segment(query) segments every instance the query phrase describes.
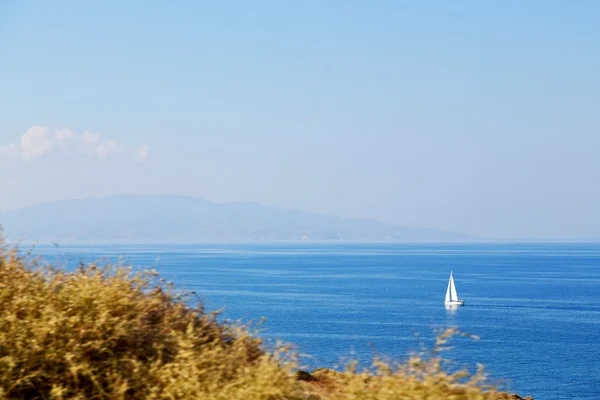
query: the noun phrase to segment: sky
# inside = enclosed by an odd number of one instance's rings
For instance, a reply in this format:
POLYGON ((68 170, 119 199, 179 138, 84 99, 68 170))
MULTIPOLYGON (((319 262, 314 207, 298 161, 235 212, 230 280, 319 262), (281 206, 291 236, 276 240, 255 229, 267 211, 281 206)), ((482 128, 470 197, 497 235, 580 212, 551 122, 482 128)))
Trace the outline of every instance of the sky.
POLYGON ((370 218, 406 226, 436 228, 500 239, 600 239, 600 23, 600 2, 590 1, 347 1, 104 1, 100 2, 9 0, 0 3, 0 212, 52 200, 120 194, 185 194, 219 202, 242 201, 349 217, 370 218))

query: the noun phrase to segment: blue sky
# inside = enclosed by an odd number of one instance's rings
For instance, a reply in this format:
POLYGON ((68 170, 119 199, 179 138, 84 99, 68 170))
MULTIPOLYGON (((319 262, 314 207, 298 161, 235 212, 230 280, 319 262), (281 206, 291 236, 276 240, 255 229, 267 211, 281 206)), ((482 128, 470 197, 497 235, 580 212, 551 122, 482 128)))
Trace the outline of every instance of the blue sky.
POLYGON ((402 225, 440 228, 499 238, 600 239, 600 50, 600 3, 593 1, 454 1, 301 1, 212 2, 98 1, 1 1, 0 7, 0 180, 3 184, 0 211, 57 199, 127 193, 165 193, 193 195, 216 201, 252 200, 269 205, 355 217, 373 218, 402 225))

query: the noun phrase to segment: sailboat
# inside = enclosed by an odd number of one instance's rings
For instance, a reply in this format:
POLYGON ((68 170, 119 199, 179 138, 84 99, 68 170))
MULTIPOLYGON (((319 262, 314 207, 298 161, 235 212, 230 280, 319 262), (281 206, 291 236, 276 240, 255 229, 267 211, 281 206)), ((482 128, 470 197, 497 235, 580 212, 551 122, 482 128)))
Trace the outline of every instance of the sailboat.
POLYGON ((452 271, 451 271, 447 289, 445 299, 445 305, 450 306, 460 306, 464 305, 464 300, 458 298, 456 289, 453 277, 452 275, 452 271))

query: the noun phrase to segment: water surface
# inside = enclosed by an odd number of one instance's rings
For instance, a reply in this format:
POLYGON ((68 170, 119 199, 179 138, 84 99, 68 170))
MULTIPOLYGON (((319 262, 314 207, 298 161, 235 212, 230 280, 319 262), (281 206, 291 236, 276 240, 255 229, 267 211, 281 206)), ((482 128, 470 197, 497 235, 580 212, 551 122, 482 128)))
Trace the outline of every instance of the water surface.
POLYGON ((304 361, 310 368, 335 365, 352 350, 361 359, 369 359, 375 352, 401 358, 409 351, 418 349, 417 334, 430 340, 434 328, 454 326, 481 337, 479 341, 459 339, 449 357, 471 366, 482 362, 493 376, 505 380, 512 390, 541 399, 600 399, 600 244, 393 245, 359 244, 207 244, 203 245, 123 245, 38 247, 37 251, 53 261, 75 265, 81 260, 106 259, 114 262, 121 257, 136 266, 152 267, 181 287, 197 291, 208 310, 224 308, 225 317, 257 320, 267 317, 264 335, 296 343, 301 351, 313 357, 304 361), (453 312, 445 310, 443 302, 450 270, 453 270, 459 296, 465 299, 466 305, 453 312))

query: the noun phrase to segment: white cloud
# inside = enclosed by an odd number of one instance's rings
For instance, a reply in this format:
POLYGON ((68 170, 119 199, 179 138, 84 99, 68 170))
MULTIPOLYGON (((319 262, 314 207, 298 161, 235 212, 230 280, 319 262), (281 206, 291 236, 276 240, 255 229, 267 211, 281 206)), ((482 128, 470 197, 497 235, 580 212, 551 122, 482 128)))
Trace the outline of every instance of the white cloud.
POLYGON ((145 144, 144 144, 137 149, 134 155, 134 159, 139 162, 143 162, 144 161, 148 158, 149 152, 149 145, 145 144))
POLYGON ((97 148, 99 144, 100 140, 100 135, 94 132, 84 131, 80 136, 80 142, 81 140, 80 147, 81 151, 88 157, 97 158, 97 148))
POLYGON ((102 140, 100 135, 94 132, 86 131, 81 136, 81 141, 82 141, 85 153, 90 156, 102 160, 114 154, 118 154, 127 153, 127 150, 118 144, 114 139, 102 140))
POLYGON ((87 144, 94 145, 98 144, 100 141, 100 135, 96 133, 88 131, 86 131, 81 134, 81 138, 83 142, 87 144))
POLYGON ((110 139, 99 143, 95 149, 96 157, 101 160, 105 159, 110 155, 122 152, 119 146, 115 140, 110 139))
POLYGON ((103 139, 100 134, 89 131, 78 134, 67 128, 57 129, 53 131, 49 127, 33 126, 22 135, 19 142, 0 146, 0 155, 10 155, 19 156, 26 161, 30 161, 48 154, 58 149, 64 155, 73 153, 80 154, 99 160, 103 160, 116 155, 130 155, 137 161, 143 161, 147 159, 149 152, 149 146, 145 144, 136 148, 128 148, 120 144, 115 139, 103 139))
POLYGON ((69 139, 73 138, 74 134, 74 133, 71 129, 65 128, 61 128, 63 129, 57 129, 55 134, 57 142, 61 143, 64 142, 69 139))
POLYGON ((13 156, 18 155, 19 151, 19 149, 17 145, 13 144, 8 144, 10 145, 0 146, 0 155, 4 155, 13 156))
POLYGON ((49 128, 40 126, 34 126, 29 129, 21 136, 20 143, 20 153, 25 160, 31 160, 41 156, 50 152, 52 145, 52 138, 49 128))
POLYGON ((72 130, 67 128, 57 129, 55 132, 55 139, 57 146, 63 154, 71 154, 71 148, 70 143, 75 136, 75 134, 72 130))

